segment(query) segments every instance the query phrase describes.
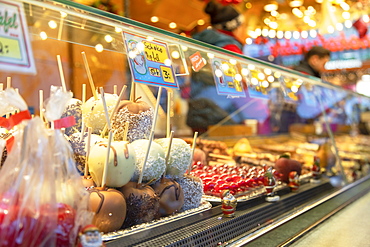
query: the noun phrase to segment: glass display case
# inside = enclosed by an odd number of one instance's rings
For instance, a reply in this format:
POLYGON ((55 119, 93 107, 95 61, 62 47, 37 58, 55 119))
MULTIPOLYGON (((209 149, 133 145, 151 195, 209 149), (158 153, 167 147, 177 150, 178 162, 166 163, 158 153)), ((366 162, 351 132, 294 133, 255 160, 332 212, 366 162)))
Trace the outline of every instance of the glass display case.
POLYGON ((275 163, 279 154, 287 152, 302 163, 308 174, 316 156, 324 162, 323 170, 328 176, 319 184, 304 183, 299 193, 292 194, 287 186, 278 191, 283 200, 277 204, 268 204, 259 196, 240 202, 234 219, 223 219, 219 200, 210 209, 165 222, 151 230, 146 229, 108 238, 107 246, 138 245, 205 246, 219 244, 226 245, 260 237, 261 232, 307 211, 308 203, 312 209, 326 196, 330 200, 342 192, 360 187, 358 195, 366 189, 370 143, 367 113, 370 108, 369 98, 327 83, 317 78, 269 63, 238 54, 119 16, 69 1, 27 0, 6 1, 0 0, 1 12, 4 22, 0 37, 0 78, 10 86, 17 88, 35 114, 40 114, 40 90, 44 90, 46 99, 51 85, 61 86, 64 80, 67 89, 72 91, 75 98, 86 100, 93 96, 94 88, 104 87, 105 92, 117 94, 126 85, 124 98, 134 100, 140 97, 154 107, 158 104, 155 134, 158 138, 168 136, 170 131, 174 131, 174 136, 191 140, 194 132, 199 132, 198 147, 206 149, 208 165, 213 166, 229 164, 230 159, 233 163, 260 166, 275 163), (209 142, 222 143, 222 147, 214 147, 209 142), (12 22, 19 14, 21 22, 12 22), (58 67, 58 56, 61 62, 58 67))

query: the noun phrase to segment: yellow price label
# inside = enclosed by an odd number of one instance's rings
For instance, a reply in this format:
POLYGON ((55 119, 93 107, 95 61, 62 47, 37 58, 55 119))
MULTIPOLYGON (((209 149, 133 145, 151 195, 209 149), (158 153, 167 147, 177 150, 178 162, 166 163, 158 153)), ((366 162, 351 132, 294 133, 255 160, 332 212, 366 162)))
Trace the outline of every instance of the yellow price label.
POLYGON ((166 82, 174 83, 174 79, 171 68, 170 67, 160 66, 162 74, 163 80, 166 82))
POLYGON ((236 80, 234 80, 235 88, 237 92, 242 92, 243 91, 241 82, 236 80))
POLYGON ((11 38, 1 37, 0 35, 0 57, 4 57, 16 59, 21 59, 22 57, 19 42, 19 40, 11 38))
POLYGON ((145 55, 148 61, 149 60, 155 62, 163 63, 169 58, 167 52, 166 47, 164 46, 153 43, 147 41, 143 41, 145 55))
POLYGON ((224 70, 224 74, 227 76, 233 77, 234 75, 235 77, 236 71, 234 65, 231 65, 233 64, 227 62, 223 62, 223 64, 227 65, 227 68, 229 69, 224 70))

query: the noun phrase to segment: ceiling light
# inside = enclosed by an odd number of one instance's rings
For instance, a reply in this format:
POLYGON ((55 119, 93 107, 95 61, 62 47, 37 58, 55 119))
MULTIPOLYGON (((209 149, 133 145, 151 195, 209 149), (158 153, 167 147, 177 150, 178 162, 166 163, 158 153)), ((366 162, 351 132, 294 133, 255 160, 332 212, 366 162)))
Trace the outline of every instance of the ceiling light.
POLYGON ((365 23, 366 23, 370 22, 370 20, 369 15, 363 15, 362 18, 365 23))
POLYGON ((201 26, 205 24, 205 21, 202 19, 201 19, 197 21, 197 23, 200 27, 201 26))
POLYGON ((152 16, 150 20, 151 20, 151 22, 155 23, 159 21, 159 18, 156 16, 152 16))
POLYGON ((269 30, 264 28, 262 31, 262 35, 263 37, 267 37, 269 33, 269 30))
POLYGON ((350 13, 348 12, 343 12, 342 15, 342 17, 346 20, 350 19, 350 13))
POLYGON ((273 29, 277 29, 278 27, 278 23, 276 22, 270 22, 269 25, 270 28, 273 29))
POLYGON ((289 31, 286 31, 284 35, 285 39, 291 39, 292 35, 293 34, 289 31))
POLYGON ((295 39, 299 39, 300 37, 300 32, 298 31, 294 31, 293 34, 293 38, 295 39))
POLYGON ((169 26, 171 29, 175 29, 177 26, 178 25, 174 22, 171 22, 169 25, 169 26))
POLYGON ((336 23, 336 28, 338 31, 342 31, 343 29, 343 24, 341 23, 336 23))
POLYGON ((279 39, 282 39, 284 36, 284 32, 282 31, 277 31, 276 37, 279 39))
POLYGON ((278 8, 278 3, 274 1, 272 1, 270 2, 264 6, 264 10, 267 12, 269 12, 276 11, 278 8))
POLYGON ((317 34, 317 31, 315 30, 310 30, 310 32, 309 32, 311 37, 314 38, 316 38, 317 34))
POLYGON ((303 0, 293 0, 289 2, 289 6, 293 8, 299 7, 303 5, 303 0))
POLYGON ((306 31, 302 31, 301 33, 301 37, 304 39, 308 38, 308 32, 306 31))
POLYGON ((345 27, 347 28, 351 28, 352 26, 352 22, 350 20, 346 20, 344 23, 345 27))

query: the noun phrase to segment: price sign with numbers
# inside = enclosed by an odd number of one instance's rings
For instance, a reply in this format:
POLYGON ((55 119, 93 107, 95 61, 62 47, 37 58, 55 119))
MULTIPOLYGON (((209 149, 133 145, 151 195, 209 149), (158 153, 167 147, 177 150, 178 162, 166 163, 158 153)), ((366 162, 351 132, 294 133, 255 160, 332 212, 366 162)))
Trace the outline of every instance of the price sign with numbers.
POLYGON ((0 70, 24 73, 36 73, 32 49, 30 43, 26 20, 23 8, 23 4, 12 1, 4 0, 0 0, 0 70))
POLYGON ((217 92, 220 95, 224 95, 238 97, 246 97, 242 82, 242 78, 238 71, 236 66, 232 64, 227 60, 215 57, 211 61, 212 68, 214 76, 217 92))
POLYGON ((154 86, 160 86, 170 88, 178 88, 176 77, 172 66, 172 62, 169 56, 167 44, 159 41, 148 40, 144 37, 125 32, 122 33, 125 41, 127 54, 131 70, 131 73, 135 82, 141 83, 154 86))

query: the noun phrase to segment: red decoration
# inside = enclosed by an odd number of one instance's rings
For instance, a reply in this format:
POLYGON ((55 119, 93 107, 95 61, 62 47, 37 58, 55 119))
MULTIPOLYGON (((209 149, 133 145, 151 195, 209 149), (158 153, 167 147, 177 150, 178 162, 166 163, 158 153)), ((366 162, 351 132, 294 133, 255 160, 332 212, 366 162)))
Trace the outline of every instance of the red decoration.
POLYGON ((359 19, 352 24, 354 28, 358 31, 359 38, 361 39, 365 37, 367 33, 368 29, 367 25, 363 22, 362 18, 359 19))

